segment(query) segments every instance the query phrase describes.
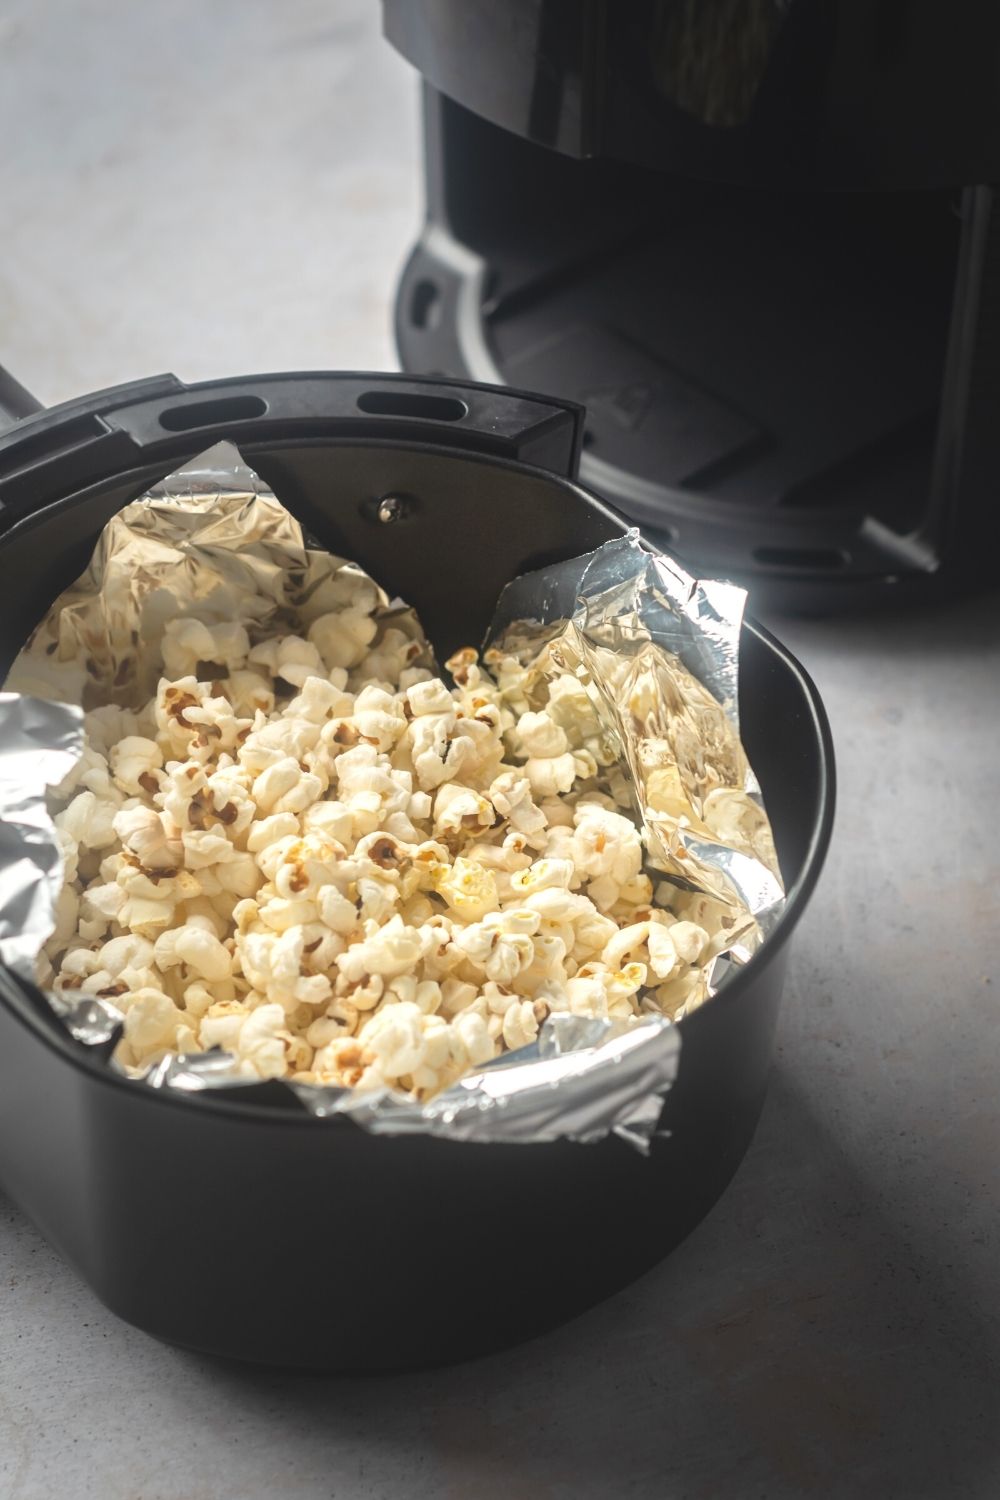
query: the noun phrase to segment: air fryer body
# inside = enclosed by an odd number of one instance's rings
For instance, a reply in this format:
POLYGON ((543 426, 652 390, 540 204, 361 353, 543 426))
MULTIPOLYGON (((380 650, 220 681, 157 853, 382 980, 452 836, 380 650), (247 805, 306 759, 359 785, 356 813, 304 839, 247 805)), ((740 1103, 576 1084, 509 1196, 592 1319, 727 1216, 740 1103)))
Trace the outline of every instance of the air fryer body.
MULTIPOLYGON (((99 1050, 72 1041, 41 995, 0 966, 0 1181, 113 1310, 156 1336, 212 1353, 308 1369, 372 1371, 466 1358, 541 1331, 606 1296, 655 1263, 696 1226, 724 1189, 750 1141, 765 1093, 790 937, 814 888, 828 843, 833 810, 833 763, 826 718, 813 686, 784 649, 749 621, 743 629, 740 683, 743 735, 766 796, 789 898, 775 933, 715 999, 682 1021, 680 1067, 648 1156, 621 1139, 508 1146, 368 1135, 350 1121, 313 1118, 282 1086, 264 1082, 191 1096, 150 1088, 111 1073, 99 1050)), ((377 376, 316 374, 257 377, 186 388, 170 376, 102 392, 30 418, 0 437, 0 677, 51 600, 80 573, 107 519, 157 479, 227 436, 321 544, 352 558, 417 607, 439 655, 481 638, 500 590, 516 573, 576 555, 623 533, 624 522, 574 481, 582 412, 512 392, 377 376), (390 494, 399 500, 397 523, 380 523, 379 502, 390 494)))
POLYGON ((385 34, 424 75, 427 224, 402 275, 397 301, 397 343, 406 369, 531 386, 587 405, 583 479, 699 571, 734 575, 777 606, 824 610, 969 586, 1000 535, 994 488, 997 461, 995 350, 1000 342, 1000 268, 993 183, 1000 167, 1000 102, 993 82, 1000 48, 1000 13, 988 6, 941 7, 926 0, 874 5, 862 0, 639 0, 624 7, 605 0, 384 0, 385 34))

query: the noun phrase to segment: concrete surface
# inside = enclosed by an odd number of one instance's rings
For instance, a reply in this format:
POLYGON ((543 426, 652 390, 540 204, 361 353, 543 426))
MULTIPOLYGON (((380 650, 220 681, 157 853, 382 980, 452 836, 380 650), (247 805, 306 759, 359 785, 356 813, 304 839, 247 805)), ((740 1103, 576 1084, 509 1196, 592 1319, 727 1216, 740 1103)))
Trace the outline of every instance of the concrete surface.
MULTIPOLYGON (((1000 857, 996 782, 1000 600, 978 599, 916 618, 778 624, 819 682, 831 712, 840 758, 840 816, 829 866, 795 945, 773 1085, 755 1145, 723 1202, 673 1259, 627 1293, 544 1340, 456 1371, 359 1382, 250 1373, 160 1346, 108 1316, 10 1203, 0 1207, 0 1496, 5 1500, 432 1500, 654 1500, 787 1500, 791 1497, 995 1497, 1000 1491, 1000 1298, 997 1269, 1000 857)), ((415 88, 406 68, 379 42, 377 6, 358 0, 183 0, 141 8, 119 0, 4 0, 0 5, 0 358, 47 401, 166 367, 187 378, 273 367, 389 365, 388 294, 419 214, 415 88)))

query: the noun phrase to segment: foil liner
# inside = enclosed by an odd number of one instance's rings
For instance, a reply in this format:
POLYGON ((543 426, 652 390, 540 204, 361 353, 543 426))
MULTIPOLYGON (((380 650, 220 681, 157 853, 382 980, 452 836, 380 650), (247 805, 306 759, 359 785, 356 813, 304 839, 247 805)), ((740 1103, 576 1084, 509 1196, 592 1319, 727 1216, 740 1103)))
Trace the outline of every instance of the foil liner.
MULTIPOLYGON (((312 622, 342 601, 345 578, 368 578, 356 565, 306 542, 300 525, 266 488, 231 444, 221 443, 158 484, 111 519, 104 528, 86 572, 55 601, 14 662, 5 686, 19 692, 81 705, 86 710, 108 703, 137 709, 154 694, 162 671, 161 634, 168 619, 192 617, 211 625, 240 619, 254 641, 282 632, 305 631, 312 622)), ((433 658, 414 611, 379 590, 378 625, 404 631, 419 647, 412 665, 429 667, 433 658)))
POLYGON ((73 768, 82 753, 82 715, 79 709, 5 692, 0 692, 0 961, 27 981, 34 982, 39 951, 54 929, 54 910, 63 882, 61 849, 46 804, 46 789, 59 784, 73 768))
MULTIPOLYGON (((86 573, 57 600, 16 660, 0 702, 0 958, 31 982, 42 946, 54 929, 54 908, 61 884, 61 855, 46 805, 46 789, 64 777, 81 752, 80 706, 138 706, 154 692, 162 667, 159 645, 165 621, 184 614, 212 623, 241 619, 254 639, 307 626, 337 603, 345 574, 366 577, 356 565, 306 543, 300 526, 228 444, 219 444, 127 506, 105 527, 86 573)), ((577 671, 631 774, 653 864, 685 891, 703 892, 728 909, 726 937, 705 973, 706 993, 757 947, 783 900, 768 823, 739 738, 737 711, 738 639, 744 594, 729 584, 697 583, 632 534, 585 557, 517 579, 503 593, 489 637, 492 650, 519 656, 542 691, 546 672, 556 665, 577 671)), ((678 1065, 680 1033, 666 1017, 651 1013, 632 1025, 553 1014, 532 1046, 503 1056, 421 1105, 400 1094, 282 1083, 310 1113, 322 1118, 345 1116, 373 1134, 435 1134, 471 1142, 593 1141, 612 1133, 647 1151, 678 1065)), ((165 1057, 134 1078, 143 1085, 189 1092, 248 1086, 226 1053, 165 1057)), ((108 1048, 121 1023, 121 1011, 103 998, 46 996, 76 1042, 108 1048)), ((412 638, 415 664, 433 665, 433 655, 413 610, 379 591, 378 619, 412 638)))
MULTIPOLYGON (((631 1027, 622 1022, 557 1015, 546 1020, 535 1043, 492 1062, 421 1105, 388 1089, 364 1091, 299 1084, 288 1084, 308 1111, 319 1118, 347 1117, 371 1133, 384 1135, 423 1134, 472 1143, 531 1144, 566 1139, 589 1144, 612 1132, 645 1153, 657 1128, 664 1096, 677 1073, 681 1033, 664 1018, 649 1016, 631 1027)), ((145 1074, 146 1084, 191 1092, 246 1083, 229 1072, 225 1053, 165 1057, 145 1074)))
MULTIPOLYGON (((585 686, 603 729, 629 770, 636 812, 645 830, 649 864, 681 889, 703 894, 725 909, 725 945, 717 956, 744 963, 761 944, 783 907, 784 893, 771 831, 759 786, 741 743, 738 710, 739 641, 746 592, 729 583, 696 581, 671 560, 648 547, 635 530, 592 553, 514 580, 501 596, 489 636, 488 662, 512 655, 527 668, 542 702, 546 676, 556 669, 574 672, 585 686)), ((725 966, 719 963, 706 980, 711 995, 725 966)))

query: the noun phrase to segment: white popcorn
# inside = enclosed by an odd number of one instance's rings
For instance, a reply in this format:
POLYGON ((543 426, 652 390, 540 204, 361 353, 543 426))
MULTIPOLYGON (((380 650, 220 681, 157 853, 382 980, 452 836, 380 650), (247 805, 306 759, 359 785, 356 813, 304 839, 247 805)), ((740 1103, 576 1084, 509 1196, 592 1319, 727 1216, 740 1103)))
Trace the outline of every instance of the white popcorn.
POLYGON ((432 678, 418 682, 406 690, 406 698, 414 718, 419 718, 429 715, 450 716, 454 723, 455 709, 453 700, 444 683, 440 679, 432 678))
POLYGON ((247 849, 253 853, 257 853, 283 840, 296 837, 299 832, 299 819, 294 813, 283 812, 268 815, 254 822, 247 835, 247 849))
POLYGON ((514 913, 515 922, 509 923, 505 913, 491 913, 482 921, 455 932, 454 943, 487 978, 500 984, 510 984, 534 962, 535 952, 531 932, 524 930, 523 920, 526 916, 537 927, 541 921, 536 912, 514 913), (519 915, 522 920, 520 924, 516 920, 519 915))
POLYGON ((577 762, 573 754, 568 752, 554 757, 532 757, 525 762, 524 771, 530 784, 533 796, 537 798, 545 798, 571 791, 578 774, 577 762))
POLYGON ((570 748, 565 732, 546 712, 525 712, 518 720, 516 732, 524 758, 528 760, 535 758, 551 758, 561 756, 570 748))
POLYGON ((427 712, 415 717, 403 736, 402 743, 409 752, 420 789, 431 792, 449 778, 450 771, 448 759, 451 748, 451 736, 457 721, 457 714, 453 703, 443 712, 427 712))
POLYGON ((353 836, 354 818, 351 810, 338 800, 324 800, 309 806, 301 818, 304 832, 317 831, 322 832, 335 842, 346 848, 353 836))
POLYGON ((314 643, 293 635, 264 642, 251 648, 246 659, 250 665, 262 665, 274 677, 279 677, 301 689, 308 677, 325 675, 320 655, 314 643))
POLYGON ((176 828, 168 815, 140 805, 123 808, 113 819, 113 832, 121 840, 123 848, 135 856, 135 861, 143 872, 177 871, 183 861, 183 844, 176 828))
MULTIPOLYGON (((115 745, 119 744, 128 737, 137 735, 139 731, 137 716, 129 710, 115 705, 105 705, 88 711, 84 716, 84 727, 88 749, 85 754, 107 757, 115 745)), ((79 773, 75 784, 79 784, 82 768, 78 768, 79 773)), ((65 701, 80 701, 73 697, 65 701)))
POLYGON ((155 741, 137 736, 126 736, 110 747, 110 765, 115 784, 129 796, 140 796, 144 791, 151 794, 158 790, 157 772, 163 767, 163 754, 155 741))
POLYGON ((436 884, 437 891, 445 899, 452 911, 468 921, 477 921, 498 906, 498 897, 496 881, 492 872, 465 858, 457 857, 454 864, 436 884))
POLYGON ((254 987, 272 1001, 280 1003, 287 1012, 301 1004, 318 1005, 328 1000, 332 992, 329 979, 323 975, 303 973, 305 939, 302 925, 292 925, 278 934, 248 932, 237 937, 236 945, 244 973, 254 987))
POLYGON ((424 1052, 423 1014, 415 1004, 398 1002, 377 1012, 364 1024, 357 1038, 375 1057, 379 1071, 386 1080, 395 1080, 414 1072, 422 1064, 424 1052))
POLYGON ((526 776, 517 771, 505 771, 491 783, 488 794, 498 813, 507 820, 511 828, 533 839, 546 829, 545 814, 533 803, 531 783, 526 776))
POLYGON ((402 672, 422 654, 424 649, 420 643, 411 639, 402 631, 394 627, 385 629, 375 648, 365 657, 362 674, 364 679, 392 686, 398 684, 402 672))
POLYGON ((666 983, 658 986, 654 992, 658 1008, 666 1015, 675 1020, 679 1020, 700 1004, 706 996, 706 985, 705 971, 693 967, 684 970, 666 983))
POLYGON ((262 1004, 247 1012, 208 1014, 202 1019, 199 1035, 202 1046, 208 1048, 217 1046, 234 1055, 238 1062, 238 1071, 245 1076, 265 1079, 282 1076, 287 1070, 288 1052, 294 1048, 294 1039, 286 1028, 287 1017, 279 1004, 262 1004))
POLYGON ((524 1001, 516 1001, 506 1009, 503 1015, 502 1032, 503 1039, 508 1049, 513 1051, 529 1045, 536 1040, 539 1028, 539 1017, 536 1008, 538 1002, 524 1001))
POLYGON ((308 718, 293 715, 289 709, 281 718, 254 729, 240 749, 239 756, 241 763, 255 773, 285 757, 300 761, 317 745, 322 727, 308 718))
POLYGON ((369 686, 362 689, 355 701, 351 719, 363 740, 374 742, 379 752, 390 750, 408 727, 408 721, 395 696, 376 686, 369 686))
POLYGON ((673 947, 682 963, 690 965, 697 962, 708 940, 708 933, 701 927, 692 921, 678 921, 669 928, 669 936, 673 947))
POLYGON ((353 667, 363 660, 367 648, 377 634, 377 623, 362 609, 354 606, 320 616, 309 626, 308 639, 317 648, 327 669, 353 667))
POLYGON ((459 1059, 464 1061, 467 1066, 481 1065, 491 1060, 496 1051, 494 1041, 490 1036, 485 1018, 477 1012, 467 1010, 456 1016, 451 1028, 459 1054, 459 1059))
POLYGON ((239 668, 245 663, 250 644, 246 629, 237 622, 225 622, 210 626, 195 618, 176 618, 165 623, 163 639, 163 660, 166 673, 174 679, 196 673, 201 662, 228 668, 239 668))
POLYGON ((477 1000, 478 991, 476 985, 454 978, 447 978, 440 984, 441 1000, 439 1007, 440 1012, 447 1017, 457 1017, 468 1012, 477 1000))
POLYGON ((315 924, 319 919, 318 903, 309 899, 272 897, 258 907, 258 913, 261 923, 274 932, 283 933, 293 928, 303 928, 315 924))
MULTIPOLYGON (((164 632, 166 675, 141 713, 107 707, 86 715, 93 741, 54 798, 66 880, 46 952, 57 989, 111 997, 127 1016, 120 1062, 135 1070, 171 1052, 222 1047, 242 1077, 281 1077, 349 1087, 403 1089, 423 1099, 500 1054, 532 1045, 550 1011, 632 1020, 653 1009, 680 1018, 706 998, 704 962, 723 947, 731 916, 721 902, 662 883, 653 896, 639 830, 630 817, 630 784, 582 681, 549 661, 543 678, 508 657, 489 656, 494 681, 469 649, 450 659, 454 689, 426 669, 422 643, 374 618, 381 597, 368 580, 346 567, 319 585, 299 616, 305 633, 251 643, 244 624, 173 620, 164 632), (271 678, 293 685, 295 696, 272 686, 271 678)), ((705 799, 715 825, 749 842, 761 835, 754 806, 722 789, 705 799)))
POLYGON ((564 731, 571 746, 578 748, 586 744, 593 753, 603 736, 602 727, 595 707, 583 683, 570 673, 563 673, 550 678, 548 685, 548 700, 546 710, 551 719, 564 731))
POLYGON ((378 974, 383 977, 401 975, 411 970, 421 957, 422 948, 419 932, 406 927, 398 914, 390 918, 382 928, 374 928, 362 942, 355 944, 337 959, 337 967, 347 981, 359 981, 366 975, 378 974))
POLYGON ((265 678, 257 671, 246 669, 232 671, 219 685, 238 716, 251 718, 259 712, 268 715, 273 712, 275 705, 275 694, 265 678))
POLYGON ((318 896, 321 888, 343 878, 339 866, 345 854, 341 846, 317 830, 305 834, 300 837, 283 840, 275 847, 280 856, 276 861, 269 862, 269 876, 279 896, 290 900, 295 898, 310 899, 318 896))
MULTIPOLYGON (((104 934, 112 923, 121 920, 121 913, 128 899, 126 891, 115 882, 109 883, 97 883, 87 887, 80 898, 75 898, 75 911, 80 918, 82 935, 92 940, 104 934)), ((65 886, 62 894, 73 893, 71 886, 65 886)), ((61 931, 61 926, 57 926, 57 931, 61 931)))
POLYGON ((539 891, 551 889, 568 890, 574 878, 575 872, 573 863, 570 859, 545 858, 533 863, 527 868, 514 873, 511 877, 511 886, 513 891, 520 895, 529 895, 539 891))
POLYGON ((191 723, 187 716, 188 710, 199 706, 209 695, 208 685, 201 683, 191 674, 172 682, 165 678, 160 680, 155 700, 154 715, 160 743, 166 742, 167 753, 187 759, 190 754, 193 740, 199 733, 198 726, 191 723))
POLYGON ((488 798, 468 787, 450 783, 439 788, 434 801, 433 827, 436 836, 467 829, 476 834, 492 826, 495 816, 494 806, 488 798))
MULTIPOLYGON (((655 921, 646 920, 619 929, 606 943, 601 954, 602 962, 611 969, 619 969, 628 956, 647 964, 657 980, 667 980, 681 962, 690 961, 681 957, 673 939, 673 930, 655 921)), ((682 946, 685 952, 690 951, 690 940, 686 944, 682 934, 682 946)))
POLYGON ((399 889, 385 881, 361 875, 356 882, 359 911, 363 920, 384 923, 394 916, 399 899, 399 889))
POLYGON ((322 887, 317 896, 317 906, 321 921, 333 932, 345 937, 349 935, 359 926, 359 914, 357 906, 341 892, 336 885, 331 883, 322 887))
POLYGON ((602 910, 608 910, 618 899, 622 887, 641 872, 642 846, 638 829, 627 818, 596 803, 588 802, 579 804, 574 815, 575 829, 571 847, 576 870, 588 880, 589 895, 602 910))
MULTIPOLYGON (((305 681, 299 694, 288 704, 288 714, 316 725, 321 725, 331 718, 349 715, 352 707, 351 695, 343 690, 343 682, 336 682, 310 675, 305 681)), ((343 676, 346 682, 346 674, 334 673, 338 678, 343 676)))
POLYGON ((253 783, 252 794, 258 806, 271 813, 280 812, 300 813, 318 799, 323 789, 322 782, 318 776, 302 770, 298 762, 290 757, 284 757, 260 773, 253 783))
POLYGON ((126 1054, 133 1065, 154 1062, 168 1053, 197 1050, 195 1035, 184 1012, 163 992, 151 987, 138 989, 132 996, 124 1017, 124 1046, 126 1054))
POLYGON ((108 848, 116 839, 115 821, 121 801, 97 796, 93 791, 83 790, 76 795, 65 810, 55 817, 55 825, 78 845, 86 849, 97 850, 108 848))
POLYGON ((190 921, 184 927, 163 932, 155 941, 154 955, 157 966, 163 971, 183 963, 204 981, 213 982, 228 978, 232 970, 232 959, 228 950, 213 933, 190 921))
POLYGON ((56 903, 54 931, 46 943, 46 952, 57 953, 66 947, 76 932, 81 912, 81 898, 71 884, 65 884, 59 893, 56 903))

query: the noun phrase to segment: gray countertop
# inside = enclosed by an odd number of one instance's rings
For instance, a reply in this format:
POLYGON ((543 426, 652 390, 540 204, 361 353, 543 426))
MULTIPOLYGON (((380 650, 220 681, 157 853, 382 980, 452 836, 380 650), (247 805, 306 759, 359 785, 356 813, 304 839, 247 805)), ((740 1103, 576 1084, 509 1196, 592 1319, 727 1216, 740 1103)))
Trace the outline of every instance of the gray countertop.
MULTIPOLYGON (((108 1315, 12 1204, 0 1200, 0 1497, 4 1500, 315 1500, 487 1500, 610 1497, 775 1500, 796 1496, 994 1497, 1000 1490, 1000 1283, 997 1276, 1000 874, 997 747, 1000 742, 1000 599, 994 595, 914 614, 855 620, 768 621, 814 674, 831 714, 839 761, 839 817, 827 869, 794 944, 772 1087, 755 1142, 725 1198, 679 1251, 632 1289, 545 1339, 457 1370, 362 1381, 251 1372, 161 1346, 108 1315)), ((130 7, 122 0, 33 5, 0 3, 0 127, 9 147, 0 163, 5 226, 0 258, 0 358, 48 401, 168 366, 187 378, 246 369, 390 364, 389 291, 419 214, 414 81, 377 37, 377 9, 358 0, 130 7)))

